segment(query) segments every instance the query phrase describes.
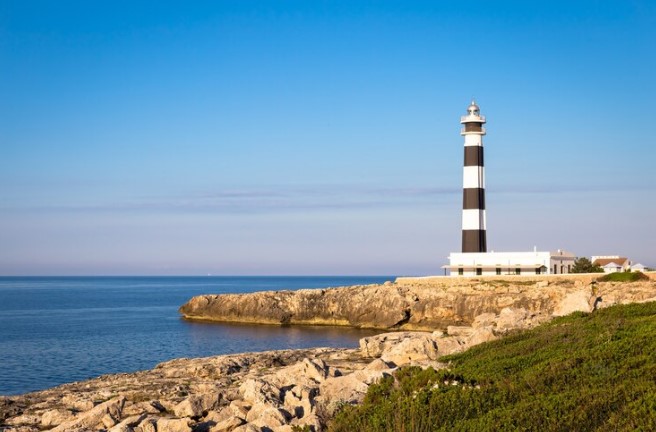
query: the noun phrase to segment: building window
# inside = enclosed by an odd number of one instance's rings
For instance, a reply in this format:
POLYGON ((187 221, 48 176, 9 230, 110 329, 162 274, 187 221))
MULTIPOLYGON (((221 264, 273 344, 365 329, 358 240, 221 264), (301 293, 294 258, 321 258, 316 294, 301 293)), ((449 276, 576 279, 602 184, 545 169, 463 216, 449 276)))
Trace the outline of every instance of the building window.
POLYGON ((568 265, 567 268, 567 273, 570 273, 571 271, 571 265, 568 265))
POLYGON ((553 269, 554 274, 557 274, 557 264, 554 264, 554 271, 553 269))
POLYGON ((515 268, 515 273, 516 275, 520 275, 521 273, 521 268, 515 268))
POLYGON ((496 275, 501 275, 501 268, 498 268, 497 266, 496 271, 496 275))
POLYGON ((482 268, 477 268, 476 271, 476 275, 482 275, 482 268))
POLYGON ((538 266, 535 270, 536 275, 542 274, 541 273, 541 268, 539 267, 538 266))
POLYGON ((464 275, 464 271, 463 268, 459 268, 458 271, 458 275, 460 276, 464 275))

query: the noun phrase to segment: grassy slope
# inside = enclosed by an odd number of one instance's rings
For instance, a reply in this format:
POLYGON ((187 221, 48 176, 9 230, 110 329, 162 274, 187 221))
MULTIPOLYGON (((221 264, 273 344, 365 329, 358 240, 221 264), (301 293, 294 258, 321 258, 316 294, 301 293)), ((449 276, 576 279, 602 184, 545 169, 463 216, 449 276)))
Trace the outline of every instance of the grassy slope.
POLYGON ((357 407, 345 407, 330 425, 331 432, 360 431, 489 431, 512 430, 549 431, 613 431, 656 430, 656 302, 606 308, 591 314, 578 313, 558 319, 533 330, 514 334, 494 342, 475 347, 464 353, 444 358, 452 363, 448 371, 422 370, 415 368, 402 369, 394 379, 389 378, 371 387, 363 404, 357 407))

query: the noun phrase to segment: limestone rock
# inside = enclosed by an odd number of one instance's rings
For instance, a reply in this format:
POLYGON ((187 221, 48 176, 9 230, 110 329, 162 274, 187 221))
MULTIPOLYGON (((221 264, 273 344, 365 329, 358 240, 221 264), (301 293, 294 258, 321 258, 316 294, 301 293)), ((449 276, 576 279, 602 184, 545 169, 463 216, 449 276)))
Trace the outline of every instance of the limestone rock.
POLYGON ((22 414, 17 416, 11 417, 3 422, 6 424, 12 426, 17 426, 35 424, 40 424, 40 416, 33 414, 22 414))
POLYGON ((494 325, 496 322, 496 315, 493 313, 484 313, 475 317, 474 321, 472 323, 472 328, 486 327, 494 325))
POLYGON ((231 432, 238 427, 245 423, 245 419, 235 416, 231 416, 223 420, 210 427, 209 432, 231 432))
POLYGON ((74 417, 73 413, 71 411, 62 409, 52 409, 54 410, 49 410, 44 413, 41 418, 41 425, 44 427, 53 427, 70 420, 74 417))
POLYGON ((379 358, 378 358, 367 364, 365 368, 366 370, 375 371, 385 371, 394 368, 394 364, 388 363, 383 360, 379 358))
POLYGON ((469 326, 448 326, 447 329, 447 334, 450 336, 463 336, 467 337, 471 335, 474 331, 473 327, 469 326))
POLYGON ((210 410, 218 406, 221 395, 214 393, 208 393, 210 394, 194 395, 190 396, 181 402, 173 408, 174 414, 178 417, 201 417, 210 410))
POLYGON ((133 428, 143 421, 147 416, 145 413, 140 415, 136 415, 128 417, 124 419, 119 423, 110 428, 107 432, 129 432, 133 430, 133 428))
POLYGON ((246 420, 248 423, 260 427, 271 427, 280 426, 286 424, 289 415, 281 409, 266 403, 255 403, 248 413, 246 420))
POLYGON ((156 426, 157 432, 191 432, 192 430, 188 419, 177 419, 161 418, 156 421, 156 426))
POLYGON ((290 424, 293 426, 298 426, 300 427, 309 426, 312 431, 318 432, 322 430, 322 424, 316 413, 312 413, 300 419, 293 419, 290 424))
POLYGON ((329 375, 329 368, 323 360, 319 359, 311 359, 305 358, 302 362, 281 369, 274 375, 273 379, 279 387, 286 387, 292 385, 311 385, 324 381, 329 375))
POLYGON ((469 347, 497 339, 497 336, 494 334, 492 325, 487 327, 480 327, 474 330, 474 332, 466 339, 466 343, 467 347, 469 347))
POLYGON ((94 407, 93 401, 87 398, 83 398, 73 395, 65 395, 61 400, 64 405, 70 409, 78 411, 88 411, 94 407))
POLYGON ((387 363, 392 363, 399 366, 430 360, 436 360, 438 357, 438 346, 429 333, 415 334, 404 339, 390 348, 384 350, 380 358, 387 363))
POLYGON ((585 290, 579 290, 567 294, 556 306, 553 313, 553 316, 563 316, 568 315, 576 311, 587 312, 592 312, 592 307, 590 303, 590 293, 585 290))
POLYGON ((280 390, 268 382, 258 379, 249 379, 242 384, 239 389, 239 392, 244 401, 254 404, 258 403, 279 402, 280 400, 280 390))
POLYGON ((375 357, 380 357, 383 353, 391 348, 396 346, 404 340, 413 338, 419 333, 407 331, 405 332, 397 332, 385 333, 370 337, 361 338, 359 342, 360 348, 364 356, 375 357))
POLYGON ((245 424, 243 425, 238 427, 234 429, 233 428, 233 432, 262 432, 261 428, 251 424, 245 424))
POLYGON ((438 349, 438 354, 441 358, 441 356, 450 355, 455 353, 462 352, 466 348, 464 343, 461 338, 455 337, 441 337, 443 338, 434 339, 437 345, 438 349))
MULTIPOLYGON (((548 317, 559 307, 558 313, 564 313, 568 310, 581 310, 582 304, 571 306, 580 303, 577 299, 564 300, 567 295, 578 290, 590 282, 591 276, 566 275, 558 278, 532 277, 508 277, 508 280, 465 278, 398 278, 394 284, 373 285, 294 291, 273 291, 245 294, 208 295, 195 297, 180 308, 180 312, 189 319, 196 319, 273 324, 324 324, 391 329, 432 331, 450 326, 474 326, 475 318, 488 313, 497 317, 504 308, 527 311, 531 317, 538 315, 548 317)), ((643 301, 656 296, 655 282, 651 280, 633 284, 597 283, 598 288, 605 292, 602 307, 621 302, 643 301), (607 304, 605 296, 612 298, 607 304)), ((526 321, 526 325, 534 325, 539 319, 526 321)), ((477 326, 494 325, 489 320, 477 326)), ((510 329, 502 324, 505 332, 510 329)))
POLYGON ((523 328, 527 326, 525 322, 528 316, 528 314, 526 310, 522 308, 511 308, 507 307, 502 309, 497 319, 496 330, 499 332, 506 332, 513 329, 523 328))
POLYGON ((80 428, 93 429, 100 423, 102 418, 107 414, 111 415, 115 418, 121 418, 121 412, 126 400, 122 395, 100 404, 88 411, 81 413, 73 419, 63 423, 53 429, 54 432, 66 432, 80 428))
POLYGON ((330 378, 325 381, 320 385, 319 390, 320 397, 322 404, 328 413, 332 415, 341 403, 348 403, 353 404, 361 402, 368 389, 368 385, 363 381, 362 377, 354 373, 347 375, 338 377, 330 378))

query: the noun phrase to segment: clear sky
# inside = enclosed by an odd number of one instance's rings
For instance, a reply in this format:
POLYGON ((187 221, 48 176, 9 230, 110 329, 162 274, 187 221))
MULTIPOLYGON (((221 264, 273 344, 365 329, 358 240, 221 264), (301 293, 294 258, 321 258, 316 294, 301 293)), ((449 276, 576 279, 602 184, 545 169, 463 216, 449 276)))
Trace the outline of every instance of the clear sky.
POLYGON ((462 146, 459 119, 474 96, 487 117, 486 164, 488 248, 498 251, 569 249, 580 256, 619 254, 656 267, 656 120, 656 2, 648 0, 547 1, 171 1, 4 1, 0 2, 0 275, 334 274, 440 274, 450 251, 460 251, 462 191, 462 146))

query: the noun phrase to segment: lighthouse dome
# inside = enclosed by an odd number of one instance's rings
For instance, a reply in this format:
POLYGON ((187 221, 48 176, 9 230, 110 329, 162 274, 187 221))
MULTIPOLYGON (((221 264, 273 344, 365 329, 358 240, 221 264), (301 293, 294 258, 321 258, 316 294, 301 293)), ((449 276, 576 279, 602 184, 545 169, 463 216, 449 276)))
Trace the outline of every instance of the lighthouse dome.
POLYGON ((473 99, 470 105, 467 110, 469 115, 480 115, 480 109, 473 99))

